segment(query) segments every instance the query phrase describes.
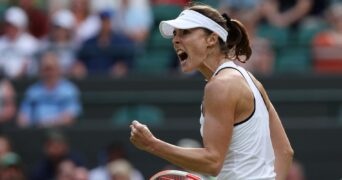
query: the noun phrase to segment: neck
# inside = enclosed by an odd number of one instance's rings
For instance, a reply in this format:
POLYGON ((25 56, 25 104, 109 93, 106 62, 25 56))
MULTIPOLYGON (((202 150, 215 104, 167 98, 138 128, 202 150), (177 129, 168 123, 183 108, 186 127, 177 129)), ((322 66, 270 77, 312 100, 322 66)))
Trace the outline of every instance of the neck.
POLYGON ((208 58, 205 60, 203 62, 199 70, 201 73, 205 78, 205 79, 209 81, 219 66, 225 62, 229 61, 231 61, 227 59, 225 55, 219 55, 217 56, 213 56, 212 58, 208 58))

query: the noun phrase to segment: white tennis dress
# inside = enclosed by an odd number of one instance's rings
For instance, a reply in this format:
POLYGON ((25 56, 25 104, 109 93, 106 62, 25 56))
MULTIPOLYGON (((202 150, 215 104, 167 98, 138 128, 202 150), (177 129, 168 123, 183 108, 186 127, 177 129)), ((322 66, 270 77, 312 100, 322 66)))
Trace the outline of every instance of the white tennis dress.
MULTIPOLYGON (((227 68, 233 68, 240 72, 246 80, 253 93, 254 97, 255 108, 250 117, 240 123, 234 125, 231 142, 225 158, 223 166, 216 180, 274 180, 276 175, 274 168, 274 162, 275 158, 270 135, 269 122, 269 114, 262 96, 258 89, 245 69, 237 65, 234 62, 230 61, 222 64, 216 71, 213 76, 214 76, 221 70, 227 68)), ((205 118, 202 112, 201 114, 200 122, 201 124, 201 134, 203 137, 203 127, 205 118)))

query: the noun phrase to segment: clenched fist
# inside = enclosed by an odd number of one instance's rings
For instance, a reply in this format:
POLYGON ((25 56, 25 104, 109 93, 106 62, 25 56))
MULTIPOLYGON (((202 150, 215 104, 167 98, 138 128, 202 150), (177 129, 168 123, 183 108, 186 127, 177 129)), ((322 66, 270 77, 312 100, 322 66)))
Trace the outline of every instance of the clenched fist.
POLYGON ((153 143, 156 142, 156 139, 150 131, 146 125, 142 124, 135 120, 134 120, 130 126, 131 130, 131 134, 130 141, 138 148, 145 151, 151 151, 153 143))

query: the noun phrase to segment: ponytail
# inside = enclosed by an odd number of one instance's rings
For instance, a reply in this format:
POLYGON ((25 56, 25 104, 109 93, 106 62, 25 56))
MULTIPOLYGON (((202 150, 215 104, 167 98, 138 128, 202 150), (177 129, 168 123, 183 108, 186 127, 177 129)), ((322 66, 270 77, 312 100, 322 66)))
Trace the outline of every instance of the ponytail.
POLYGON ((234 58, 235 58, 241 62, 244 63, 249 59, 252 53, 252 51, 250 45, 248 35, 244 26, 240 21, 233 19, 231 19, 226 13, 222 14, 223 17, 226 21, 226 25, 228 29, 228 35, 227 40, 225 44, 225 49, 229 50, 234 49, 234 58), (241 57, 245 57, 242 60, 241 57))

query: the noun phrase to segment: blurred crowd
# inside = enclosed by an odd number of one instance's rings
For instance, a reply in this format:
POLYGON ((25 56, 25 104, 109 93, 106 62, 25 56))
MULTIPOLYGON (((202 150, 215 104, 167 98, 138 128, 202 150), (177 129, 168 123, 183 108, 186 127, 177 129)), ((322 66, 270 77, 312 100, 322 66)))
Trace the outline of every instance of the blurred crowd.
MULTIPOLYGON (((9 125, 19 128, 35 127, 42 128, 61 128, 71 126, 82 114, 82 109, 79 88, 69 78, 81 80, 91 76, 123 77, 133 73, 178 73, 178 59, 172 48, 171 41, 162 38, 158 29, 158 24, 162 20, 175 18, 189 2, 188 0, 1 0, 0 4, 0 125, 2 129, 9 125), (36 81, 26 89, 21 101, 17 102, 17 95, 12 82, 24 78, 34 78, 36 81)), ((269 76, 280 73, 342 73, 342 1, 338 0, 200 0, 195 2, 202 2, 211 5, 241 21, 247 28, 253 51, 251 58, 246 64, 240 64, 258 76, 269 76)), ((66 138, 57 132, 48 134, 43 147, 44 157, 30 173, 23 171, 21 157, 12 150, 9 138, 4 135, 0 135, 0 179, 56 179, 61 180, 80 179, 131 179, 136 180, 143 179, 141 174, 126 158, 122 146, 108 145, 106 162, 95 169, 88 169, 81 157, 72 155, 66 138)), ((303 169, 296 165, 293 171, 294 176, 303 169)), ((143 107, 151 109, 154 107, 143 107)))

